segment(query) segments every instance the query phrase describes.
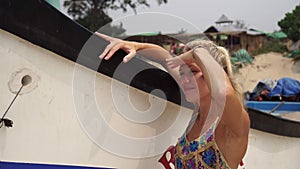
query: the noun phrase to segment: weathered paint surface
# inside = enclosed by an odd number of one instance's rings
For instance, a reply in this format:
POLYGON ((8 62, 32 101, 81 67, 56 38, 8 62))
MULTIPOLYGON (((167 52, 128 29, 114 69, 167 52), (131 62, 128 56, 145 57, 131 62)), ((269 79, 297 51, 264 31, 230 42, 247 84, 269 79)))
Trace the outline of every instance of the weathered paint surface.
MULTIPOLYGON (((158 161, 161 155, 145 158, 130 158, 119 156, 105 150, 86 133, 84 127, 78 118, 73 92, 74 63, 44 49, 30 43, 4 31, 0 30, 0 100, 0 115, 2 115, 12 100, 19 86, 21 78, 25 75, 30 75, 33 81, 24 88, 9 111, 6 117, 13 120, 13 128, 0 127, 0 161, 50 164, 60 164, 101 167, 126 168, 130 169, 137 168, 164 168, 158 161)), ((100 74, 79 66, 80 70, 87 74, 95 75, 95 80, 89 83, 95 83, 95 96, 85 95, 82 106, 88 108, 92 100, 96 100, 97 106, 102 107, 103 118, 116 130, 122 134, 137 138, 151 137, 162 133, 172 125, 181 110, 186 112, 181 122, 183 131, 191 112, 172 103, 166 103, 166 108, 157 119, 150 123, 135 123, 122 117, 117 110, 111 93, 112 79, 100 74)), ((246 168, 298 168, 300 153, 300 140, 296 138, 289 138, 251 130, 250 132, 248 149, 244 161, 246 168)), ((135 108, 141 111, 146 110, 150 107, 151 100, 155 102, 164 102, 157 98, 118 82, 115 83, 120 93, 125 90, 129 90, 129 95, 124 97, 130 99, 135 108)), ((85 90, 77 90, 83 94, 85 94, 85 90)), ((173 139, 175 144, 177 135, 173 139)))
MULTIPOLYGON (((0 72, 0 115, 2 116, 4 112, 14 97, 17 89, 21 86, 21 80, 24 75, 30 75, 32 78, 32 82, 25 86, 5 117, 14 121, 13 128, 8 128, 4 127, 0 128, 0 161, 15 162, 58 164, 88 166, 122 168, 145 168, 152 166, 151 168, 164 168, 158 161, 162 154, 146 158, 130 158, 119 156, 105 150, 87 134, 77 115, 73 92, 73 80, 75 63, 15 36, 5 31, 0 30, 0 57, 1 61, 0 72)), ((103 116, 112 128, 125 135, 136 138, 152 137, 160 134, 170 128, 178 115, 180 110, 186 112, 183 121, 180 133, 183 131, 191 114, 190 110, 181 108, 173 103, 166 102, 166 109, 153 121, 149 123, 135 123, 122 117, 115 108, 110 88, 113 79, 77 65, 81 71, 87 74, 95 75, 95 80, 90 83, 95 83, 95 96, 85 95, 84 89, 78 89, 78 93, 84 95, 82 106, 88 109, 92 99, 96 99, 97 106, 103 107, 101 112, 103 116)), ((115 80, 114 85, 118 86, 117 93, 125 90, 129 90, 129 95, 127 96, 136 109, 143 111, 149 108, 151 101, 160 102, 161 99, 148 94, 119 82, 115 80)), ((179 135, 175 135, 172 139, 175 144, 179 135)), ((119 144, 122 145, 121 139, 119 144)))

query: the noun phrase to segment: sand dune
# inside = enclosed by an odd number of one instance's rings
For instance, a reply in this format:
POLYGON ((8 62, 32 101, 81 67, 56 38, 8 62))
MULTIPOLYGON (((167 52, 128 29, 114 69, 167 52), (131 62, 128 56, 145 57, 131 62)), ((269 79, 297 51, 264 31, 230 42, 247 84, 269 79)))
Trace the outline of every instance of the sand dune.
POLYGON ((277 80, 283 77, 288 77, 296 79, 300 81, 300 62, 298 62, 294 64, 291 60, 290 58, 285 57, 284 58, 282 54, 278 53, 270 52, 270 53, 258 55, 255 58, 252 64, 246 65, 239 69, 235 74, 236 77, 238 81, 241 85, 243 89, 243 91, 252 91, 258 82, 266 78, 270 78, 274 80, 277 80))

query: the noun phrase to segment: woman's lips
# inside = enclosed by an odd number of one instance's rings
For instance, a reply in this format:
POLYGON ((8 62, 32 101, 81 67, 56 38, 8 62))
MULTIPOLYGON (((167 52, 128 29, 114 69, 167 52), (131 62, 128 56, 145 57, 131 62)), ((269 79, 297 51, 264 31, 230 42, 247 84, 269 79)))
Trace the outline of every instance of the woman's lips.
POLYGON ((184 91, 194 90, 193 89, 195 88, 193 87, 183 87, 184 91))

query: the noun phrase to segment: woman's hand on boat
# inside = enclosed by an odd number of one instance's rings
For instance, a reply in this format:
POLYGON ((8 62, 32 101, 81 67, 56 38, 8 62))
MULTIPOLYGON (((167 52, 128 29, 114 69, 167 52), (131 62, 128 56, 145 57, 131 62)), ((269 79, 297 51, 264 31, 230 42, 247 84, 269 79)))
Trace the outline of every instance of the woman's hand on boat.
POLYGON ((100 33, 99 32, 95 32, 96 35, 104 39, 105 40, 110 42, 110 44, 106 46, 105 50, 102 53, 99 57, 101 59, 109 60, 113 55, 114 53, 120 49, 124 50, 127 54, 123 59, 124 64, 125 63, 127 62, 135 56, 137 51, 135 46, 133 42, 126 41, 116 38, 111 37, 100 33))

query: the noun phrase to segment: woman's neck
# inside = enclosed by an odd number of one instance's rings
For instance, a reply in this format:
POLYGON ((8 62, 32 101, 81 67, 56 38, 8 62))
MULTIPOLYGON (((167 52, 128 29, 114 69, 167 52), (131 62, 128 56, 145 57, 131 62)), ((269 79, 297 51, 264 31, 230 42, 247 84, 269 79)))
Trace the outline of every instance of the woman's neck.
POLYGON ((199 123, 201 124, 201 128, 205 130, 206 130, 207 126, 209 129, 210 125, 210 120, 209 113, 211 100, 210 99, 211 97, 210 96, 206 96, 206 97, 201 99, 198 113, 200 117, 199 118, 199 123))

